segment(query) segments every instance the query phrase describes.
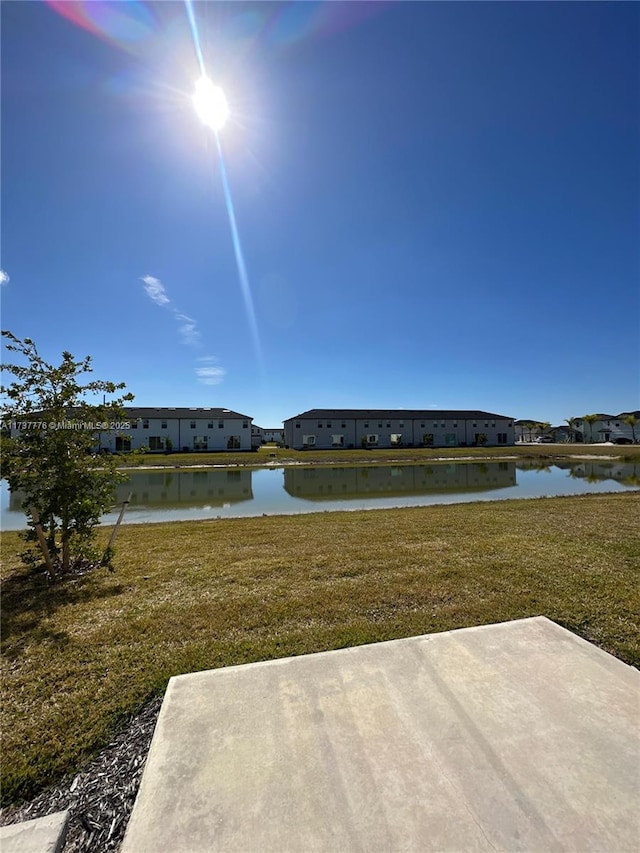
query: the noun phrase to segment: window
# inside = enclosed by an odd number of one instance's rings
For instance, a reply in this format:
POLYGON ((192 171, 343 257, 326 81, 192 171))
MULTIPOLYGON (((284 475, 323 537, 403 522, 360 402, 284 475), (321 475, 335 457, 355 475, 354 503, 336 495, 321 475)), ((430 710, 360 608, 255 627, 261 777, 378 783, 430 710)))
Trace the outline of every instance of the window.
POLYGON ((346 423, 344 422, 341 423, 341 428, 346 428, 346 423))
POLYGON ((399 424, 399 428, 404 428, 404 422, 400 422, 399 424))
POLYGON ((441 422, 441 428, 445 428, 446 424, 445 422, 441 422))
POLYGON ((344 445, 344 435, 339 434, 341 435, 332 435, 332 447, 343 447, 344 445))
POLYGON ((164 437, 156 436, 149 436, 148 443, 149 441, 149 449, 152 451, 159 451, 165 449, 164 442, 164 437))
POLYGON ((224 422, 223 420, 219 420, 218 423, 218 428, 220 429, 224 428, 224 422))
POLYGON ((316 443, 316 436, 314 435, 303 435, 303 445, 308 446, 314 446, 316 443))
POLYGON ((474 421, 472 424, 472 425, 474 428, 477 427, 477 422, 474 421))
POLYGON ((190 427, 191 429, 195 429, 196 427, 196 422, 197 421, 194 420, 190 421, 190 427))
POLYGON ((133 419, 130 424, 131 429, 136 429, 138 428, 138 424, 137 420, 133 419))
POLYGON ((434 422, 433 425, 434 428, 437 428, 438 425, 437 422, 434 422))
POLYGON ((364 424, 364 428, 366 429, 369 428, 369 422, 365 422, 364 424))
POLYGON ((370 434, 366 436, 366 443, 369 445, 377 445, 378 443, 378 435, 376 434, 370 434))
POLYGON ((453 433, 447 433, 445 436, 445 444, 449 446, 453 446, 457 443, 456 439, 456 435, 453 433))
POLYGON ((331 428, 332 427, 332 423, 331 422, 327 422, 326 426, 327 428, 331 428))
POLYGON ((167 422, 166 420, 162 420, 161 423, 161 429, 167 429, 167 422))
POLYGON ((247 429, 248 427, 248 421, 244 420, 242 425, 243 429, 247 429))
POLYGON ((128 436, 116 436, 115 444, 115 448, 116 452, 127 452, 131 450, 131 438, 128 436))
POLYGON ((240 436, 232 435, 228 437, 227 444, 227 449, 239 449, 241 445, 240 436))
POLYGON ((498 444, 506 444, 507 442, 507 434, 505 433, 498 433, 498 437, 497 438, 498 444))
POLYGON ((295 428, 298 428, 296 429, 300 428, 300 423, 296 423, 295 426, 295 428))
POLYGON ((391 423, 389 422, 386 423, 386 427, 387 429, 391 428, 391 423))
POLYGON ((495 421, 492 421, 491 424, 492 428, 495 428, 496 425, 495 421))
POLYGON ((458 425, 457 422, 454 422, 453 425, 454 428, 457 428, 458 425))
POLYGON ((213 429, 213 421, 209 421, 207 424, 207 429, 213 429))
POLYGON ((425 433, 423 437, 423 442, 425 446, 432 446, 434 443, 434 434, 432 433, 425 433))
POLYGON ((205 434, 205 436, 193 436, 193 450, 208 450, 208 438, 205 434))
POLYGON ((382 422, 378 422, 378 428, 382 428, 382 422))
POLYGON ((149 428, 149 420, 147 419, 143 419, 142 425, 144 430, 149 428))
POLYGON ((488 422, 485 422, 484 425, 485 428, 488 428, 489 424, 488 422))
POLYGON ((391 434, 390 441, 392 446, 398 446, 402 445, 402 434, 401 434, 395 433, 397 434, 391 434))
POLYGON ((424 429, 425 425, 425 423, 421 423, 420 426, 421 429, 424 429))

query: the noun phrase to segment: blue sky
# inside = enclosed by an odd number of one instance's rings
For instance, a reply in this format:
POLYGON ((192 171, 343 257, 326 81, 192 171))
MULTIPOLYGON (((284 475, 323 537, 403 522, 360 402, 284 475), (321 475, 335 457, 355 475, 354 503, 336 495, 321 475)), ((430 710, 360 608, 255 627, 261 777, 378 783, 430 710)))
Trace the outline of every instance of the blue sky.
POLYGON ((243 412, 268 427, 311 407, 471 408, 554 422, 594 411, 615 413, 640 407, 640 278, 638 242, 640 176, 639 5, 635 3, 193 3, 207 73, 226 93, 232 116, 219 135, 248 285, 241 284, 214 136, 198 120, 190 99, 200 71, 184 3, 2 3, 2 278, 2 326, 35 340, 45 358, 56 361, 63 350, 93 357, 96 378, 124 381, 139 405, 222 406, 243 412))

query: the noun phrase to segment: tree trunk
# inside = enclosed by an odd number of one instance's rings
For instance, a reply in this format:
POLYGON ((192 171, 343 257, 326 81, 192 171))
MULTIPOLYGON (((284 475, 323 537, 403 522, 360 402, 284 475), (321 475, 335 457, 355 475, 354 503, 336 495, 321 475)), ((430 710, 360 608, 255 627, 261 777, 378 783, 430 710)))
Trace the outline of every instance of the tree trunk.
POLYGON ((62 571, 66 573, 69 571, 70 565, 70 559, 69 532, 66 521, 63 521, 62 526, 62 571))
POLYGON ((47 543, 41 526, 38 512, 33 508, 31 508, 30 512, 38 540, 46 565, 50 580, 55 580, 55 571, 47 545, 47 543))

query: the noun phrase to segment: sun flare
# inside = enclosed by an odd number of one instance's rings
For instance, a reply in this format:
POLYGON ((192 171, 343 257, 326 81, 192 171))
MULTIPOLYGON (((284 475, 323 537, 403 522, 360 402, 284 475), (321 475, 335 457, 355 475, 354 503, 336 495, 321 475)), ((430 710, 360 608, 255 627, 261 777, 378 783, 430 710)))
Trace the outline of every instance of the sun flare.
POLYGON ((195 84, 195 91, 192 98, 195 109, 201 121, 215 131, 219 131, 225 124, 229 114, 229 108, 223 90, 217 86, 206 76, 202 76, 195 84))

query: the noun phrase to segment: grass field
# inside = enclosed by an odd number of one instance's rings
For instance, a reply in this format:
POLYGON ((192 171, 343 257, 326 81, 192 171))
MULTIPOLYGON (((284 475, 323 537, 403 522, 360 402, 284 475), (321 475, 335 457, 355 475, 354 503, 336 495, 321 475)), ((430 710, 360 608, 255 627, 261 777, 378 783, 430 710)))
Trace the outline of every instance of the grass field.
POLYGON ((351 464, 418 463, 438 459, 475 459, 504 458, 563 459, 574 456, 591 457, 615 457, 640 462, 640 445, 526 444, 513 446, 482 448, 441 448, 355 449, 300 451, 266 445, 253 452, 241 452, 155 453, 122 455, 120 459, 122 467, 142 467, 224 466, 261 466, 266 464, 347 465, 351 464))
POLYGON ((622 494, 498 502, 390 510, 127 526, 120 531, 113 574, 104 568, 54 587, 20 566, 18 533, 6 533, 2 540, 3 663, 2 682, 3 803, 17 802, 80 767, 151 695, 163 692, 170 675, 543 614, 637 667, 640 663, 640 587, 639 492, 622 494))

